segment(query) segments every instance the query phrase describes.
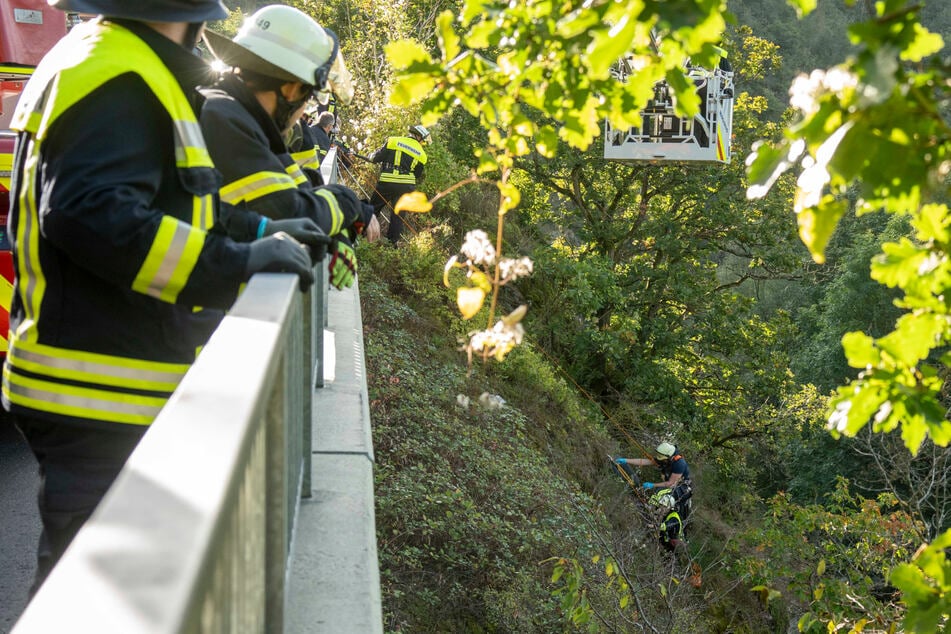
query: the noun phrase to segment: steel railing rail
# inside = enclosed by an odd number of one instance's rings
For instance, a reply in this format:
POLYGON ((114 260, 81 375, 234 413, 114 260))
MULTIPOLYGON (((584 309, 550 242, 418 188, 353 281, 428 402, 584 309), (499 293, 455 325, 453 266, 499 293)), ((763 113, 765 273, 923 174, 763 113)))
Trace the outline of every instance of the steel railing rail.
MULTIPOLYGON (((382 632, 372 493, 372 452, 364 375, 352 372, 340 385, 314 391, 324 385, 324 343, 329 311, 323 263, 316 268, 317 281, 310 293, 300 294, 296 275, 258 274, 253 277, 125 465, 119 477, 23 613, 11 634, 89 633, 104 634, 148 634, 349 631, 382 632), (321 629, 313 629, 313 587, 328 588, 327 579, 343 582, 320 608, 321 629), (342 419, 350 422, 343 435, 362 429, 358 453, 334 440, 342 419), (350 536, 348 543, 334 542, 334 552, 319 552, 323 541, 332 541, 342 525, 350 536), (311 498, 311 491, 321 495, 344 482, 347 488, 328 501, 311 498), (334 429, 321 431, 321 412, 333 407, 334 429), (315 435, 330 442, 330 449, 311 450, 315 435), (303 497, 307 503, 302 526, 295 526, 303 497), (330 484, 311 483, 312 470, 330 484)), ((358 294, 342 295, 340 329, 360 358, 347 363, 363 364, 358 294)))
POLYGON ((295 276, 264 273, 253 278, 128 461, 113 486, 22 615, 14 630, 18 634, 60 632, 257 632, 281 630, 286 559, 295 505, 287 502, 298 493, 303 466, 301 400, 305 378, 302 340, 303 320, 296 319, 303 307, 295 276))

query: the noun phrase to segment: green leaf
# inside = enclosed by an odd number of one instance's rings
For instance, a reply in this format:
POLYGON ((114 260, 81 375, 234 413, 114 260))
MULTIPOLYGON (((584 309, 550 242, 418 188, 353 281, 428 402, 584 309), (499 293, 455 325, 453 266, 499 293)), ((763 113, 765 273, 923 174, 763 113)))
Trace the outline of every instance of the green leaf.
POLYGON ((443 61, 448 62, 456 57, 460 52, 460 39, 453 28, 454 17, 451 11, 446 10, 441 13, 437 19, 437 31, 439 38, 440 47, 443 52, 443 61))
POLYGON ((907 61, 918 62, 930 55, 937 53, 942 50, 944 46, 944 42, 941 36, 930 32, 919 23, 915 23, 913 26, 915 34, 915 39, 901 52, 901 58, 907 61))
POLYGON ((489 47, 493 36, 497 36, 498 29, 493 21, 486 21, 475 25, 468 33, 465 38, 466 45, 471 48, 476 49, 484 49, 489 47))
POLYGON ((398 82, 393 87, 390 97, 390 101, 393 105, 402 106, 410 105, 418 102, 429 96, 435 88, 436 83, 433 77, 429 74, 413 74, 401 76, 398 82))
POLYGON ((551 125, 546 125, 539 129, 535 137, 536 143, 536 149, 544 158, 553 158, 556 154, 558 143, 558 137, 557 132, 551 125))
POLYGON ((628 51, 637 29, 637 21, 625 14, 618 23, 609 30, 602 29, 595 32, 593 39, 588 48, 588 59, 592 77, 598 79, 607 77, 610 67, 628 51))
POLYGON ((415 62, 423 62, 432 63, 432 59, 423 45, 414 40, 398 40, 387 43, 384 48, 387 59, 393 68, 397 70, 403 70, 407 68, 415 62))
POLYGON ((817 7, 817 0, 787 0, 787 2, 791 7, 795 9, 798 17, 801 18, 812 12, 817 7))
POLYGON ((876 347, 873 339, 861 332, 856 331, 845 334, 842 339, 842 343, 848 362, 851 367, 862 369, 873 366, 877 366, 880 361, 880 352, 876 347))
POLYGON ((882 245, 883 254, 873 259, 871 267, 871 275, 873 279, 890 287, 905 288, 918 278, 920 268, 927 256, 926 251, 906 238, 902 238, 898 243, 886 243, 882 245))
POLYGON ((906 366, 913 366, 927 357, 930 352, 938 343, 942 334, 948 329, 948 323, 946 317, 928 313, 909 313, 898 319, 896 330, 877 341, 879 348, 906 366))
POLYGON ((924 242, 934 240, 940 243, 947 243, 951 238, 951 234, 948 230, 949 220, 949 211, 947 205, 937 204, 928 204, 921 207, 917 215, 913 221, 918 233, 917 238, 924 242))
POLYGON ((500 183, 497 184, 501 194, 501 198, 499 211, 499 215, 503 215, 518 205, 521 197, 518 188, 510 183, 500 183))
POLYGON ((826 196, 817 208, 804 208, 797 216, 800 237, 810 252, 815 262, 820 264, 825 262, 824 250, 839 220, 848 208, 848 202, 844 200, 838 201, 826 196))
POLYGON ((793 165, 805 149, 805 144, 801 143, 793 146, 786 144, 775 146, 760 141, 755 144, 747 168, 747 174, 750 184, 747 191, 747 198, 752 199, 759 199, 766 195, 778 178, 793 165))

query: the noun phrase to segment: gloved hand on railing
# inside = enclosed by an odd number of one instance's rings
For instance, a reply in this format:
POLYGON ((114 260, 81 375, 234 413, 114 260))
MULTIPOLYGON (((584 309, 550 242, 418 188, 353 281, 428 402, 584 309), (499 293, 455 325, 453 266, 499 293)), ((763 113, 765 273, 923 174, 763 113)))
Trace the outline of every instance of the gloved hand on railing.
POLYGON ((301 291, 305 292, 314 283, 314 275, 308 248, 285 233, 281 232, 274 235, 262 238, 251 243, 248 261, 245 268, 245 275, 246 279, 259 272, 290 272, 298 275, 301 291))
POLYGON ((331 248, 331 257, 328 264, 329 280, 332 286, 340 290, 351 287, 357 270, 357 262, 354 250, 349 240, 341 234, 334 238, 331 248))
POLYGON ((265 223, 263 235, 273 235, 279 232, 284 232, 299 242, 309 247, 312 264, 322 261, 326 253, 327 247, 332 241, 324 232, 315 221, 310 218, 299 218, 275 219, 262 219, 265 223))

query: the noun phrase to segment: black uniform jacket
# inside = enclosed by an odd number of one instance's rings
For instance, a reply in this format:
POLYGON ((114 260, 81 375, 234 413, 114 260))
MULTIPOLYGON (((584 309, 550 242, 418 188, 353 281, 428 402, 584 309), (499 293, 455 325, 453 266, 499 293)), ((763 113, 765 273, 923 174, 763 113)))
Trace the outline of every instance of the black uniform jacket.
POLYGON ((216 167, 223 174, 222 200, 238 209, 232 209, 223 205, 221 221, 236 240, 245 232, 250 232, 252 238, 262 216, 275 219, 310 217, 330 236, 342 229, 339 207, 328 201, 334 198, 319 195, 294 161, 274 121, 240 79, 228 74, 215 87, 202 90, 206 100, 201 112, 200 123, 208 149, 216 167))

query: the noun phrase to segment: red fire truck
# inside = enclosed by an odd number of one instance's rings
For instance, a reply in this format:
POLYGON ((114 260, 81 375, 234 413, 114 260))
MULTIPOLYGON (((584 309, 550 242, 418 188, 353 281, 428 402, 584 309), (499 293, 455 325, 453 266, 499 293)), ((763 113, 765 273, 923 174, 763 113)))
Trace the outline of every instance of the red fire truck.
POLYGON ((35 66, 43 56, 67 31, 68 20, 75 18, 49 6, 46 0, 0 0, 0 357, 5 356, 8 345, 8 330, 13 278, 13 264, 7 232, 7 218, 10 205, 9 195, 15 136, 8 128, 19 96, 35 66))

